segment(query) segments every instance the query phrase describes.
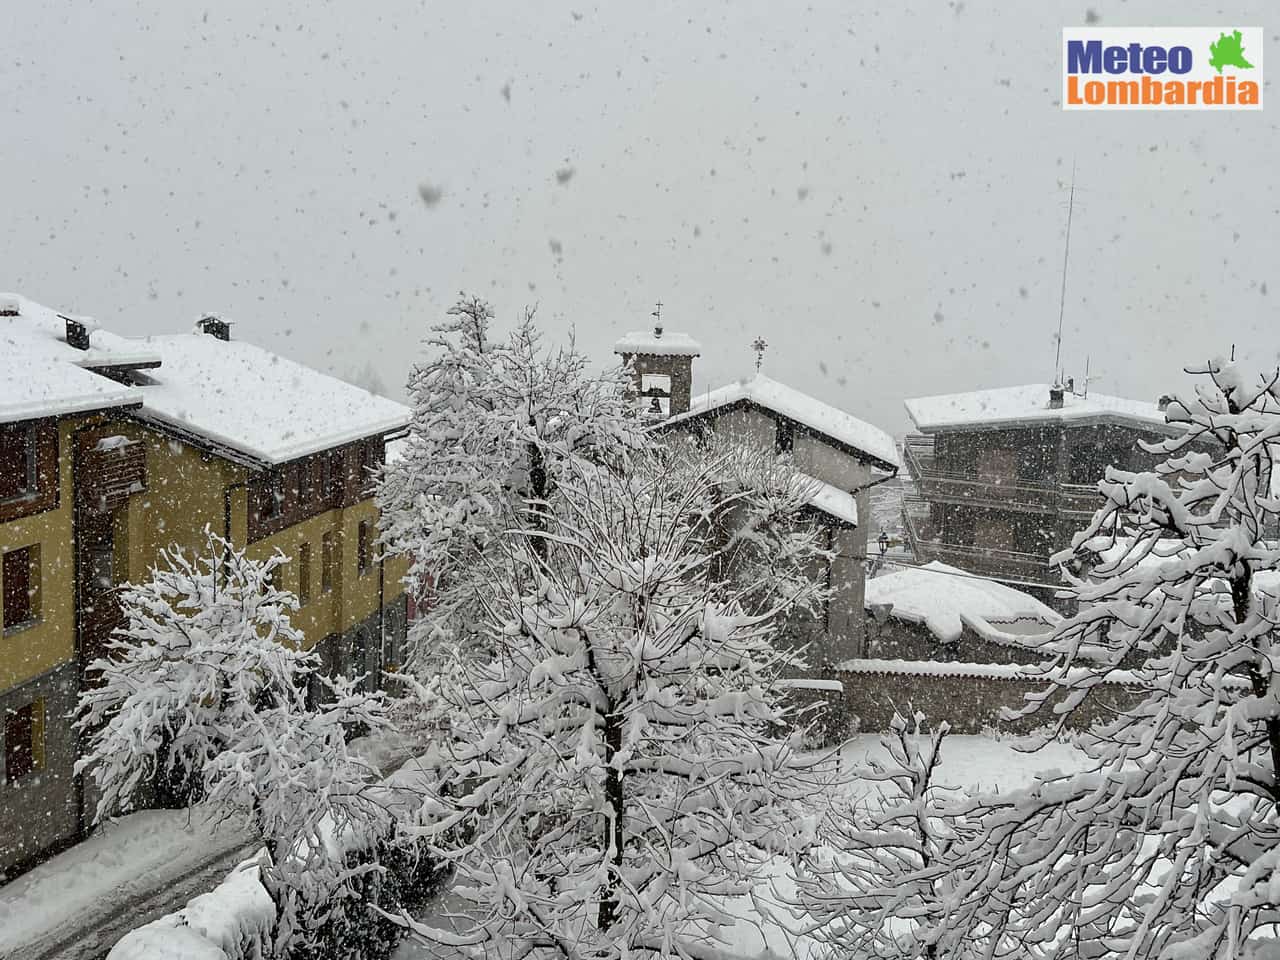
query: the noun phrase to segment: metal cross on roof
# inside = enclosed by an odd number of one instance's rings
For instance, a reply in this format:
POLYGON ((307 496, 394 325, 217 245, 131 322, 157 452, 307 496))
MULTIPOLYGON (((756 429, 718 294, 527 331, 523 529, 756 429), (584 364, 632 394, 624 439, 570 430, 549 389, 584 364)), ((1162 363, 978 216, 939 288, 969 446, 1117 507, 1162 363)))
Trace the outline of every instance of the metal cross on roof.
POLYGON ((762 337, 758 336, 751 344, 752 349, 756 352, 756 369, 758 373, 761 367, 764 353, 768 345, 767 341, 762 337))
POLYGON ((661 318, 661 310, 663 305, 660 299, 656 303, 656 308, 651 314, 655 319, 655 334, 657 337, 661 337, 663 328, 661 318))

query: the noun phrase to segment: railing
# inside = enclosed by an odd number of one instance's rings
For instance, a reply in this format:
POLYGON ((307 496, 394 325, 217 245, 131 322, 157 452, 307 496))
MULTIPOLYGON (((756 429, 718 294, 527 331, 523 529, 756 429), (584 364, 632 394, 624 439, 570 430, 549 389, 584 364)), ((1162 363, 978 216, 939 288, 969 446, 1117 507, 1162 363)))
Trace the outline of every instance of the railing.
POLYGON ((902 511, 904 528, 917 562, 924 563, 938 561, 975 573, 996 577, 1042 581, 1049 577, 1049 556, 966 544, 950 543, 942 540, 933 528, 927 513, 927 502, 904 496, 902 511))
POLYGON ((1104 503, 1102 495, 1094 484, 1061 484, 1059 488, 1059 510, 1064 513, 1091 515, 1104 503))
POLYGON ((973 472, 946 471, 938 469, 932 437, 913 436, 906 439, 903 449, 905 461, 921 492, 928 499, 1000 508, 1051 513, 1057 512, 1090 514, 1099 506, 1100 496, 1093 484, 1073 484, 973 472))
POLYGON ((103 442, 85 454, 84 473, 85 488, 92 498, 88 501, 95 512, 106 513, 122 505, 131 495, 144 491, 147 483, 145 449, 142 443, 114 437, 116 443, 103 442))

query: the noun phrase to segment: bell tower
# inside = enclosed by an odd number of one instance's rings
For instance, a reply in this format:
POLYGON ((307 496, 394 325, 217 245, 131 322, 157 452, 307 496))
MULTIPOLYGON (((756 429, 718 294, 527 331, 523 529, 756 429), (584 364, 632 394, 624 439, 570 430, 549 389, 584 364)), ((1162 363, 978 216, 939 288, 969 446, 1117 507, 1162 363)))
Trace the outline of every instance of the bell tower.
POLYGON ((665 332, 661 315, 662 304, 659 300, 653 313, 654 323, 652 331, 629 332, 615 344, 614 350, 631 369, 637 401, 645 418, 661 420, 689 411, 691 395, 691 371, 693 359, 700 355, 700 345, 687 334, 665 332))

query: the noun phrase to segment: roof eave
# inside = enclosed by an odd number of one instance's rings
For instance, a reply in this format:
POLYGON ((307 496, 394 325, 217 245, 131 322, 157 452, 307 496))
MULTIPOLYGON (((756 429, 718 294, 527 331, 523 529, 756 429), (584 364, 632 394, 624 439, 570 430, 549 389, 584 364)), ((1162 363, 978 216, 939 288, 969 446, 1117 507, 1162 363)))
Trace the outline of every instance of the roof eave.
POLYGON ((140 409, 142 405, 142 400, 123 398, 113 401, 104 402, 100 399, 79 398, 62 405, 46 406, 42 409, 21 405, 8 408, 0 408, 0 423, 16 423, 30 420, 55 419, 99 412, 140 409))
POLYGON ((214 437, 183 424, 175 422, 140 404, 140 411, 137 418, 196 447, 230 461, 255 470, 269 469, 329 450, 377 436, 384 436, 407 429, 410 419, 406 416, 401 423, 374 428, 355 437, 331 439, 324 443, 302 446, 289 450, 282 456, 273 456, 257 450, 232 444, 224 438, 214 437))
POLYGON ((889 471, 895 475, 900 471, 900 465, 889 462, 867 451, 863 450, 829 434, 777 411, 749 397, 742 397, 702 410, 685 412, 655 424, 652 429, 659 430, 664 428, 694 421, 704 417, 713 417, 742 408, 754 408, 775 419, 782 418, 790 421, 810 433, 820 437, 831 446, 880 469, 889 471))
POLYGON ((810 502, 800 509, 801 515, 818 514, 826 524, 843 529, 857 529, 859 524, 810 502))
POLYGON ((989 431, 999 429, 1026 429, 1049 426, 1068 428, 1109 424, 1170 434, 1177 433, 1177 425, 1166 422, 1162 423, 1117 413, 1104 412, 1067 416, 1041 417, 996 418, 980 421, 940 422, 923 425, 907 409, 916 430, 925 435, 940 433, 969 433, 989 431))

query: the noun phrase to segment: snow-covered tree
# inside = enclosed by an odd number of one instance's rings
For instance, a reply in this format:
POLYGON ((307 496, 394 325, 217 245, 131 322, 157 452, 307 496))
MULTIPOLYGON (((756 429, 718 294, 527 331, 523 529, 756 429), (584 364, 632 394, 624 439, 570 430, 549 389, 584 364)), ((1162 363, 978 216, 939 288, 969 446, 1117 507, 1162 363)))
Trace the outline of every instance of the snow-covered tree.
POLYGON ((554 351, 543 348, 530 310, 507 338, 494 337, 492 309, 481 299, 463 296, 426 340, 428 356, 412 368, 408 384, 414 415, 402 456, 387 467, 378 493, 385 539, 391 549, 409 555, 411 588, 420 596, 430 596, 420 620, 411 627, 409 666, 426 678, 456 659, 453 652, 476 637, 480 615, 477 601, 485 584, 487 555, 527 499, 553 505, 563 471, 580 462, 624 466, 627 451, 642 444, 642 431, 633 403, 627 396, 629 381, 620 369, 598 375, 589 372, 586 359, 571 345, 554 351))
POLYGON ((271 857, 270 881, 277 897, 316 905, 344 881, 347 865, 331 856, 334 835, 367 832, 370 838, 390 831, 383 809, 369 799, 366 787, 375 772, 347 749, 345 731, 355 725, 378 729, 387 723, 380 697, 356 692, 350 681, 323 677, 318 656, 302 649, 302 633, 289 621, 297 599, 274 585, 272 574, 287 559, 279 553, 260 563, 208 530, 205 549, 195 558, 175 548, 163 551, 148 583, 125 586, 120 597, 125 620, 108 647, 108 656, 89 665, 94 681, 82 692, 79 724, 86 746, 76 770, 87 771, 99 789, 98 819, 129 809, 138 790, 158 778, 184 787, 189 800, 200 799, 221 818, 239 820, 261 838, 271 857), (322 706, 308 706, 307 690, 315 685, 328 694, 322 706))
POLYGON ((950 911, 948 876, 940 867, 963 825, 934 813, 940 800, 957 791, 936 782, 949 725, 943 722, 926 734, 920 733, 921 714, 910 719, 895 711, 889 730, 880 740, 888 760, 872 757, 850 777, 860 790, 835 808, 821 845, 816 845, 798 865, 795 905, 802 920, 798 932, 829 949, 832 955, 903 960, 938 957, 935 928, 945 925, 950 911), (862 797, 861 788, 875 792, 871 797, 862 797))
POLYGON ((1171 403, 1167 417, 1181 432, 1148 448, 1168 458, 1152 472, 1109 471, 1099 487, 1107 502, 1057 561, 1077 556, 1102 558, 1073 589, 1081 608, 1046 643, 1048 687, 1029 704, 1062 723, 1070 711, 1093 709, 1104 677, 1125 679, 1135 688, 1132 702, 1077 738, 1093 764, 1083 773, 1044 778, 1025 789, 943 805, 939 812, 978 821, 979 831, 947 849, 953 912, 934 932, 940 956, 956 956, 964 942, 977 942, 990 957, 1107 957, 1223 960, 1246 956, 1257 941, 1275 937, 1280 919, 1280 612, 1280 546, 1264 533, 1280 510, 1273 480, 1280 429, 1280 375, 1249 381, 1233 363, 1217 360, 1189 372, 1204 376, 1193 398, 1171 403))
POLYGON ((457 871, 452 893, 464 906, 432 923, 413 922, 415 936, 478 957, 713 956, 734 913, 733 899, 749 897, 772 856, 784 856, 808 841, 814 826, 806 803, 821 794, 822 762, 799 752, 802 732, 784 732, 790 718, 776 680, 789 658, 773 646, 779 620, 813 585, 761 605, 758 584, 737 585, 713 575, 726 544, 706 504, 713 500, 714 463, 698 475, 668 470, 665 461, 647 457, 627 476, 572 466, 562 476, 559 507, 503 539, 503 551, 490 560, 485 627, 493 658, 464 664, 442 690, 452 709, 451 737, 443 746, 440 796, 426 806, 421 832, 457 871))
POLYGON ((818 481, 797 472, 790 458, 731 439, 712 437, 698 443, 675 438, 659 454, 679 482, 689 482, 702 489, 704 498, 697 508, 711 520, 717 539, 710 577, 733 585, 734 589, 751 593, 742 599, 746 606, 768 607, 781 598, 789 598, 792 613, 816 615, 831 593, 825 585, 825 568, 831 558, 809 503, 818 487, 818 481))

